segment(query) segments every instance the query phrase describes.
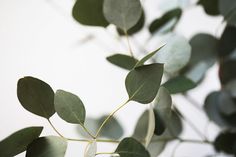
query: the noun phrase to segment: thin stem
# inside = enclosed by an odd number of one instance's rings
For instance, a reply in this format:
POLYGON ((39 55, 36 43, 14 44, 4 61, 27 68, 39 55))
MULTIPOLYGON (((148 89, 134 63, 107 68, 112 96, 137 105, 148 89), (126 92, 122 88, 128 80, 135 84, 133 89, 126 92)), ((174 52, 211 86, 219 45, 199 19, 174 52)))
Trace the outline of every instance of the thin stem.
POLYGON ((94 155, 100 155, 109 154, 107 155, 117 154, 113 152, 99 152, 94 155))
POLYGON ((92 142, 90 140, 84 139, 77 139, 69 138, 65 138, 69 141, 73 141, 82 142, 92 142))
POLYGON ((93 139, 97 138, 93 135, 92 136, 92 132, 91 134, 90 131, 84 126, 85 125, 81 123, 80 125, 81 125, 85 132, 87 132, 91 138, 92 137, 93 139))
POLYGON ((191 96, 187 94, 183 94, 184 98, 192 104, 193 106, 194 107, 198 110, 202 112, 203 111, 201 105, 197 102, 196 101, 196 100, 191 97, 191 96))
POLYGON ((108 116, 103 122, 99 128, 95 136, 96 139, 99 135, 99 134, 104 126, 114 115, 114 114, 127 104, 130 100, 128 100, 123 104, 121 105, 108 116))
POLYGON ((55 127, 50 120, 51 119, 47 119, 49 123, 55 132, 61 137, 65 139, 66 139, 55 127))
POLYGON ((96 142, 100 142, 109 143, 119 143, 120 141, 119 140, 115 140, 103 139, 97 139, 96 142))
POLYGON ((124 30, 125 36, 128 44, 129 52, 132 57, 134 57, 134 56, 131 46, 129 38, 127 31, 128 30, 124 30))

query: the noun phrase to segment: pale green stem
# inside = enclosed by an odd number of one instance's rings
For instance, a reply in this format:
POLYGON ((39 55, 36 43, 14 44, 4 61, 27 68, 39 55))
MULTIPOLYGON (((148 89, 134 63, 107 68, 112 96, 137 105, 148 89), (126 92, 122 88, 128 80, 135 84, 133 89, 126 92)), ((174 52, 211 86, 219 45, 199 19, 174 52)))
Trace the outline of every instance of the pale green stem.
POLYGON ((103 122, 99 128, 95 136, 96 139, 99 135, 99 134, 104 126, 114 115, 114 114, 127 104, 129 101, 130 100, 127 101, 123 104, 121 105, 115 110, 111 113, 110 114, 103 122))
POLYGON ((134 57, 134 56, 131 46, 129 38, 127 31, 128 30, 124 30, 125 36, 127 41, 129 52, 132 57, 134 57))

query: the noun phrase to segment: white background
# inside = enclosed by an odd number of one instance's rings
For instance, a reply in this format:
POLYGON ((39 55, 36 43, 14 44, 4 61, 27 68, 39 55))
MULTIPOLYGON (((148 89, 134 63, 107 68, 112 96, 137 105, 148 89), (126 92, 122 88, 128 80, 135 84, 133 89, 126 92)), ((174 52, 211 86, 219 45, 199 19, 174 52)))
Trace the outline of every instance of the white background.
MULTIPOLYGON (((118 43, 111 35, 113 33, 110 27, 108 32, 101 28, 90 28, 84 27, 75 22, 71 16, 71 11, 74 1, 66 0, 0 0, 0 104, 0 139, 2 139, 15 131, 28 126, 44 126, 43 135, 55 135, 53 131, 44 119, 30 113, 23 108, 18 101, 16 93, 16 87, 18 79, 25 76, 34 76, 50 84, 54 90, 63 89, 77 94, 84 102, 89 117, 97 117, 105 113, 110 113, 118 105, 126 100, 127 96, 124 84, 124 80, 127 72, 108 63, 104 58, 116 52, 126 52, 126 47, 118 43), (81 40, 84 40, 88 34, 98 35, 98 39, 81 44, 81 40)), ((182 34, 188 39, 198 32, 207 32, 219 36, 222 17, 213 17, 206 16, 201 7, 190 7, 185 12, 176 30, 177 33, 182 34)), ((139 116, 146 106, 135 103, 131 103, 117 114, 117 117, 124 127, 126 132, 125 136, 132 134, 134 126, 139 116)), ((217 76, 217 66, 214 66, 208 74, 203 86, 198 88, 190 93, 201 105, 207 93, 219 89, 220 87, 217 76)), ((197 111, 186 101, 180 96, 174 96, 178 106, 186 113, 202 132, 207 121, 205 115, 197 111)), ((206 145, 184 144, 176 151, 176 156, 181 157, 201 157, 207 154, 214 154, 213 148, 206 145)), ((67 124, 63 121, 55 114, 52 119, 58 129, 68 137, 77 137, 74 125, 67 124)), ((85 145, 83 144, 70 143, 66 156, 71 157, 82 156, 85 145)), ((174 0, 169 0, 171 5, 150 5, 150 10, 149 14, 153 14, 158 11, 172 7, 174 0)), ((198 136, 187 126, 183 137, 198 139, 198 136)), ((217 126, 210 125, 208 132, 210 138, 213 139, 217 133, 217 126)), ((105 145, 99 146, 99 151, 111 151, 115 146, 105 145)), ((172 149, 170 148, 161 156, 169 157, 172 149)), ((150 2, 155 0, 146 0, 145 3, 150 2)), ((137 37, 140 43, 142 38, 137 37)), ((24 152, 18 156, 24 156, 24 152)), ((132 42, 133 46, 138 43, 132 42)), ((143 37, 147 34, 143 32, 143 37)))

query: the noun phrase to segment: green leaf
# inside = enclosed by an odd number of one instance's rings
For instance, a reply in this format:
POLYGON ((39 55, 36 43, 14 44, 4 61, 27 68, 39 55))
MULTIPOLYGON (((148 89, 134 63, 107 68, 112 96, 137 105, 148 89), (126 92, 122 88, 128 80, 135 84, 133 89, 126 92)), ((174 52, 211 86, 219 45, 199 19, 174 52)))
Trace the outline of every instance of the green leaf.
POLYGON ((217 58, 217 54, 219 53, 219 40, 214 37, 214 36, 208 34, 204 34, 203 33, 195 35, 190 41, 190 44, 192 48, 192 50, 191 57, 189 62, 190 66, 193 66, 201 62, 203 62, 207 64, 209 68, 215 63, 217 58))
POLYGON ((203 6, 205 12, 209 15, 210 15, 214 16, 219 15, 219 9, 218 0, 200 0, 198 3, 198 4, 203 6))
POLYGON ((234 156, 236 152, 235 148, 236 142, 236 133, 235 131, 231 131, 227 130, 229 131, 225 131, 219 134, 216 138, 214 142, 214 146, 216 150, 220 152, 222 151, 229 154, 234 154, 234 156))
POLYGON ((70 123, 78 124, 83 125, 84 121, 85 121, 86 113, 85 108, 82 102, 79 97, 71 93, 61 90, 57 90, 56 95, 55 93, 55 98, 54 102, 56 111, 61 118, 66 121, 70 123))
POLYGON ((236 79, 236 70, 235 72, 236 64, 236 59, 230 59, 226 60, 222 60, 220 64, 219 72, 219 76, 221 84, 224 85, 225 85, 230 82, 236 79))
MULTIPOLYGON (((101 130, 100 135, 102 137, 113 139, 118 139, 122 137, 124 133, 124 130, 122 126, 118 120, 114 117, 112 117, 109 121, 104 127, 105 128, 101 130)), ((87 129, 93 134, 96 134, 96 132, 100 126, 101 124, 108 115, 103 115, 97 119, 91 118, 86 118, 84 124, 87 129)), ((77 132, 83 137, 87 138, 91 138, 84 130, 81 126, 78 126, 77 132)))
POLYGON ((136 140, 132 138, 126 138, 122 140, 119 144, 116 150, 115 149, 115 153, 119 154, 120 156, 121 157, 150 157, 150 155, 148 151, 147 151, 143 145, 136 140))
POLYGON ((46 137, 42 137, 35 140, 28 146, 26 154, 26 157, 64 157, 67 147, 67 141, 64 139, 60 137, 52 136, 48 136, 46 137))
MULTIPOLYGON (((141 17, 137 23, 135 24, 137 25, 135 25, 127 31, 128 36, 129 35, 132 35, 138 32, 144 27, 145 21, 145 15, 143 10, 141 17)), ((124 31, 121 29, 117 28, 117 30, 120 36, 121 35, 125 35, 124 31)))
POLYGON ((228 24, 234 26, 236 23, 236 1, 234 0, 219 0, 219 8, 220 12, 224 17, 228 24))
POLYGON ((156 123, 154 109, 153 111, 153 106, 151 105, 149 105, 149 109, 148 112, 149 110, 148 126, 147 133, 145 139, 145 147, 147 147, 149 145, 153 135, 154 135, 155 131, 155 127, 156 123))
POLYGON ((128 93, 130 101, 131 100, 136 101, 143 104, 147 104, 153 101, 153 100, 156 96, 157 93, 160 86, 161 81, 163 73, 163 64, 160 64, 156 63, 154 64, 146 65, 138 67, 129 72, 129 73, 126 78, 125 82, 126 86, 126 89, 128 93))
POLYGON ((219 56, 222 57, 226 57, 231 55, 236 48, 236 37, 235 39, 236 33, 236 27, 234 26, 226 26, 226 27, 220 39, 219 48, 219 56))
POLYGON ((133 69, 136 64, 138 61, 138 60, 130 56, 121 54, 117 54, 107 57, 107 60, 111 63, 125 69, 129 70, 133 69))
POLYGON ((0 156, 3 157, 12 157, 23 152, 27 149, 27 147, 34 139, 38 138, 41 133, 43 129, 43 127, 27 127, 29 128, 25 128, 16 132, 4 139, 5 140, 0 141, 0 156))
POLYGON ((140 0, 117 0, 104 0, 103 10, 105 18, 111 23, 116 25, 116 26, 124 31, 128 31, 131 28, 138 22, 141 17, 142 13, 142 9, 141 5, 140 0))
POLYGON ((136 139, 141 141, 146 138, 146 137, 148 130, 148 128, 149 114, 148 110, 145 110, 141 116, 139 118, 135 127, 132 137, 136 139))
POLYGON ((23 107, 27 110, 37 115, 48 119, 49 118, 55 113, 54 105, 53 100, 54 102, 54 93, 51 87, 46 83, 36 78, 30 77, 24 77, 19 80, 17 86, 17 95, 20 102, 23 107))
POLYGON ((150 53, 144 57, 139 61, 136 63, 135 67, 138 67, 144 65, 145 62, 154 56, 157 52, 161 50, 165 45, 164 45, 160 47, 154 51, 150 53))
POLYGON ((175 36, 171 36, 165 47, 162 48, 158 54, 157 52, 156 58, 155 56, 157 62, 160 63, 164 63, 165 65, 165 71, 168 73, 172 74, 177 72, 187 65, 188 61, 189 62, 191 54, 191 47, 187 40, 183 37, 178 35, 173 35, 175 36))
POLYGON ((103 4, 104 0, 76 0, 75 4, 72 11, 72 14, 75 20, 82 24, 92 26, 101 26, 105 27, 109 24, 108 23, 105 18, 103 14, 103 4))
POLYGON ((182 10, 179 8, 175 8, 177 9, 174 9, 166 13, 160 18, 156 19, 150 24, 149 29, 150 32, 153 33, 160 31, 163 27, 167 25, 171 22, 173 21, 173 23, 171 23, 171 27, 166 31, 164 32, 168 32, 173 30, 174 29, 182 14, 182 10))
POLYGON ((226 127, 230 128, 235 127, 235 117, 227 117, 222 115, 222 112, 219 106, 221 105, 225 105, 226 104, 219 99, 223 98, 221 96, 222 92, 211 92, 207 97, 204 104, 204 108, 210 120, 211 120, 217 124, 218 125, 222 127, 226 127), (224 104, 219 104, 222 103, 224 104))
MULTIPOLYGON (((110 119, 106 125, 104 125, 104 126, 100 133, 100 136, 106 137, 112 139, 119 139, 124 133, 124 131, 119 121, 114 117, 110 119)), ((101 117, 98 120, 98 128, 99 126, 105 119, 109 115, 105 115, 101 117)))
POLYGON ((95 157, 96 156, 97 148, 97 144, 95 140, 93 141, 90 143, 89 142, 86 148, 84 157, 95 157))
POLYGON ((162 135, 164 132, 166 128, 166 126, 163 120, 163 118, 162 118, 157 110, 154 110, 155 120, 155 127, 154 134, 157 135, 162 135))
POLYGON ((161 86, 163 86, 172 94, 183 93, 189 90, 194 88, 195 86, 196 88, 196 84, 191 80, 184 76, 179 76, 172 78, 166 82, 161 86))
POLYGON ((225 91, 221 91, 221 94, 219 96, 219 109, 222 115, 225 115, 223 116, 228 117, 236 115, 236 105, 233 98, 229 93, 225 91))

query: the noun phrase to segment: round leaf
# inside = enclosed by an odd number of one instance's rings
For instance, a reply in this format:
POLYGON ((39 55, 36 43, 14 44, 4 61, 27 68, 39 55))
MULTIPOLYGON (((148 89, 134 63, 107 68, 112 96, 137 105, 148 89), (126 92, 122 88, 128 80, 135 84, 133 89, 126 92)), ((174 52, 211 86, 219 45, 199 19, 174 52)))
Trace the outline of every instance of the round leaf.
POLYGON ((64 157, 67 147, 67 141, 64 139, 60 137, 53 136, 50 136, 46 137, 42 137, 35 140, 28 146, 26 154, 26 157, 64 157))
POLYGON ((138 22, 140 18, 142 13, 142 9, 141 5, 140 0, 104 0, 103 10, 105 18, 111 23, 116 25, 119 28, 125 31, 127 31, 131 28, 138 22))
POLYGON ((61 118, 70 123, 79 124, 83 124, 85 120, 86 113, 85 108, 82 102, 79 97, 73 94, 62 90, 58 90, 55 95, 55 99, 54 102, 56 111, 61 118))
POLYGON ((41 133, 43 129, 43 127, 28 127, 30 128, 25 128, 14 133, 8 137, 1 141, 0 142, 0 156, 3 157, 12 157, 23 152, 27 149, 27 147, 34 139, 38 138, 41 133))
POLYGON ((17 86, 17 95, 20 102, 25 109, 37 115, 48 119, 49 118, 55 113, 54 105, 53 100, 54 102, 54 93, 51 87, 46 83, 36 78, 30 77, 24 77, 19 80, 17 86))
POLYGON ((150 155, 148 151, 147 151, 143 145, 136 140, 132 138, 126 138, 122 140, 119 144, 116 150, 115 149, 115 153, 119 154, 120 156, 121 157, 150 157, 150 155))
POLYGON ((72 14, 75 20, 82 24, 92 26, 101 26, 105 27, 109 24, 108 23, 105 18, 103 14, 103 1, 105 0, 76 0, 75 4, 73 8, 72 14))
POLYGON ((160 63, 164 63, 165 69, 166 72, 171 73, 171 74, 176 72, 183 68, 189 61, 191 54, 191 47, 187 40, 184 37, 175 35, 174 36, 170 38, 170 39, 165 46, 165 47, 162 48, 159 53, 157 53, 156 57, 156 61, 160 63))
POLYGON ((127 76, 125 81, 126 87, 129 97, 130 100, 136 101, 140 103, 147 104, 153 101, 153 100, 156 96, 157 93, 160 86, 161 81, 163 73, 163 64, 160 64, 156 63, 154 64, 146 65, 138 67, 132 70, 127 76))
POLYGON ((235 148, 236 140, 236 132, 229 131, 225 131, 225 132, 220 133, 215 140, 214 145, 216 150, 218 151, 222 151, 226 153, 233 154, 236 152, 235 148))

